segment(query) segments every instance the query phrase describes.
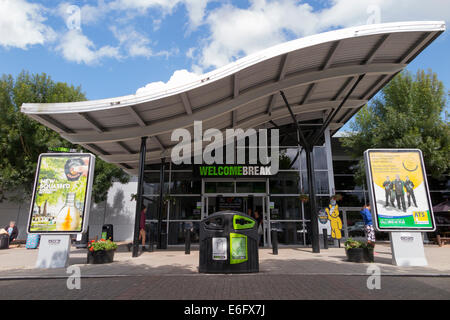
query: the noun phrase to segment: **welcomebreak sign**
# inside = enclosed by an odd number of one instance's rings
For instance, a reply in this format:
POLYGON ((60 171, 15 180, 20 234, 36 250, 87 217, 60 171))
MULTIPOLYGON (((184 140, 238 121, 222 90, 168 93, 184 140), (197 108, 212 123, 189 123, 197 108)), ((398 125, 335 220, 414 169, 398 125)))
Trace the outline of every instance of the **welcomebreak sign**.
POLYGON ((47 154, 41 154, 39 157, 28 223, 28 233, 51 234, 72 234, 85 232, 89 218, 90 203, 95 161, 95 156, 89 153, 49 153, 47 154))
POLYGON ((423 160, 421 150, 415 149, 370 149, 365 152, 366 173, 373 214, 377 230, 382 231, 435 231, 435 224, 423 160))

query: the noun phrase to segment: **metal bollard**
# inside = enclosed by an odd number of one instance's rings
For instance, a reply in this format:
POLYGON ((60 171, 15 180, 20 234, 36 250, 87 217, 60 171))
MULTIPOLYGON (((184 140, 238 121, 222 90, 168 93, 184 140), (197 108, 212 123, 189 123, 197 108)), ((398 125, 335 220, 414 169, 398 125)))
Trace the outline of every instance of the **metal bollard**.
POLYGON ((278 234, 277 230, 273 230, 271 231, 272 245, 273 255, 278 255, 278 234))
POLYGON ((327 229, 323 229, 323 245, 324 249, 328 249, 328 238, 327 229))
POLYGON ((149 252, 153 252, 154 250, 154 243, 153 239, 152 234, 153 233, 149 232, 149 252))
POLYGON ((188 228, 186 231, 185 229, 185 254, 190 254, 191 237, 191 232, 188 228))

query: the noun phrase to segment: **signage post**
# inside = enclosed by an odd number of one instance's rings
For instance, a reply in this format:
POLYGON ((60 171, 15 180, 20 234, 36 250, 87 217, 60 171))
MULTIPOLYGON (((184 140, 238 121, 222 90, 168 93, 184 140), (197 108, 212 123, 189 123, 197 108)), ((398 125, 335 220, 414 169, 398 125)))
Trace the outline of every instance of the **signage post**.
POLYGON ((95 161, 95 156, 89 153, 47 153, 39 156, 28 222, 27 232, 41 235, 38 257, 35 268, 58 268, 67 266, 70 252, 71 235, 79 235, 87 231, 95 161))
POLYGON ((392 255, 392 261, 394 265, 403 266, 423 266, 427 265, 423 244, 422 232, 431 232, 435 230, 435 223, 423 159, 421 151, 417 149, 368 149, 364 154, 367 180, 369 188, 369 194, 375 226, 378 231, 390 232, 392 255))

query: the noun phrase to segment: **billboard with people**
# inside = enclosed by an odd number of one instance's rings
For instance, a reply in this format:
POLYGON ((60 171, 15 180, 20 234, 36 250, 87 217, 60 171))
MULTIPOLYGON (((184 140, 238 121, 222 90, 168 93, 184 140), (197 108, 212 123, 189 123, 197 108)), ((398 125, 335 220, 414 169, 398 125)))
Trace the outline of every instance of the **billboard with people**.
POLYGON ((32 201, 28 223, 28 233, 62 233, 71 234, 84 232, 87 224, 89 211, 95 160, 94 155, 87 153, 47 153, 39 156, 32 201))
POLYGON ((369 149, 365 153, 366 172, 369 192, 376 226, 379 231, 412 230, 423 230, 432 231, 435 229, 435 225, 423 159, 421 151, 417 149, 369 149))

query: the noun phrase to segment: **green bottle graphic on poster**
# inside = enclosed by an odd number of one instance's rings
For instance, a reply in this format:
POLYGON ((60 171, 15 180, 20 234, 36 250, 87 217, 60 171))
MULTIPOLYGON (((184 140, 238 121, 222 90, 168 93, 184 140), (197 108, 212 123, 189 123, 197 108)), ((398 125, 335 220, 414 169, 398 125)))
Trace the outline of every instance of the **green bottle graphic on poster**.
POLYGON ((236 264, 244 262, 248 260, 247 240, 247 236, 241 234, 231 233, 230 234, 230 264, 236 264))

